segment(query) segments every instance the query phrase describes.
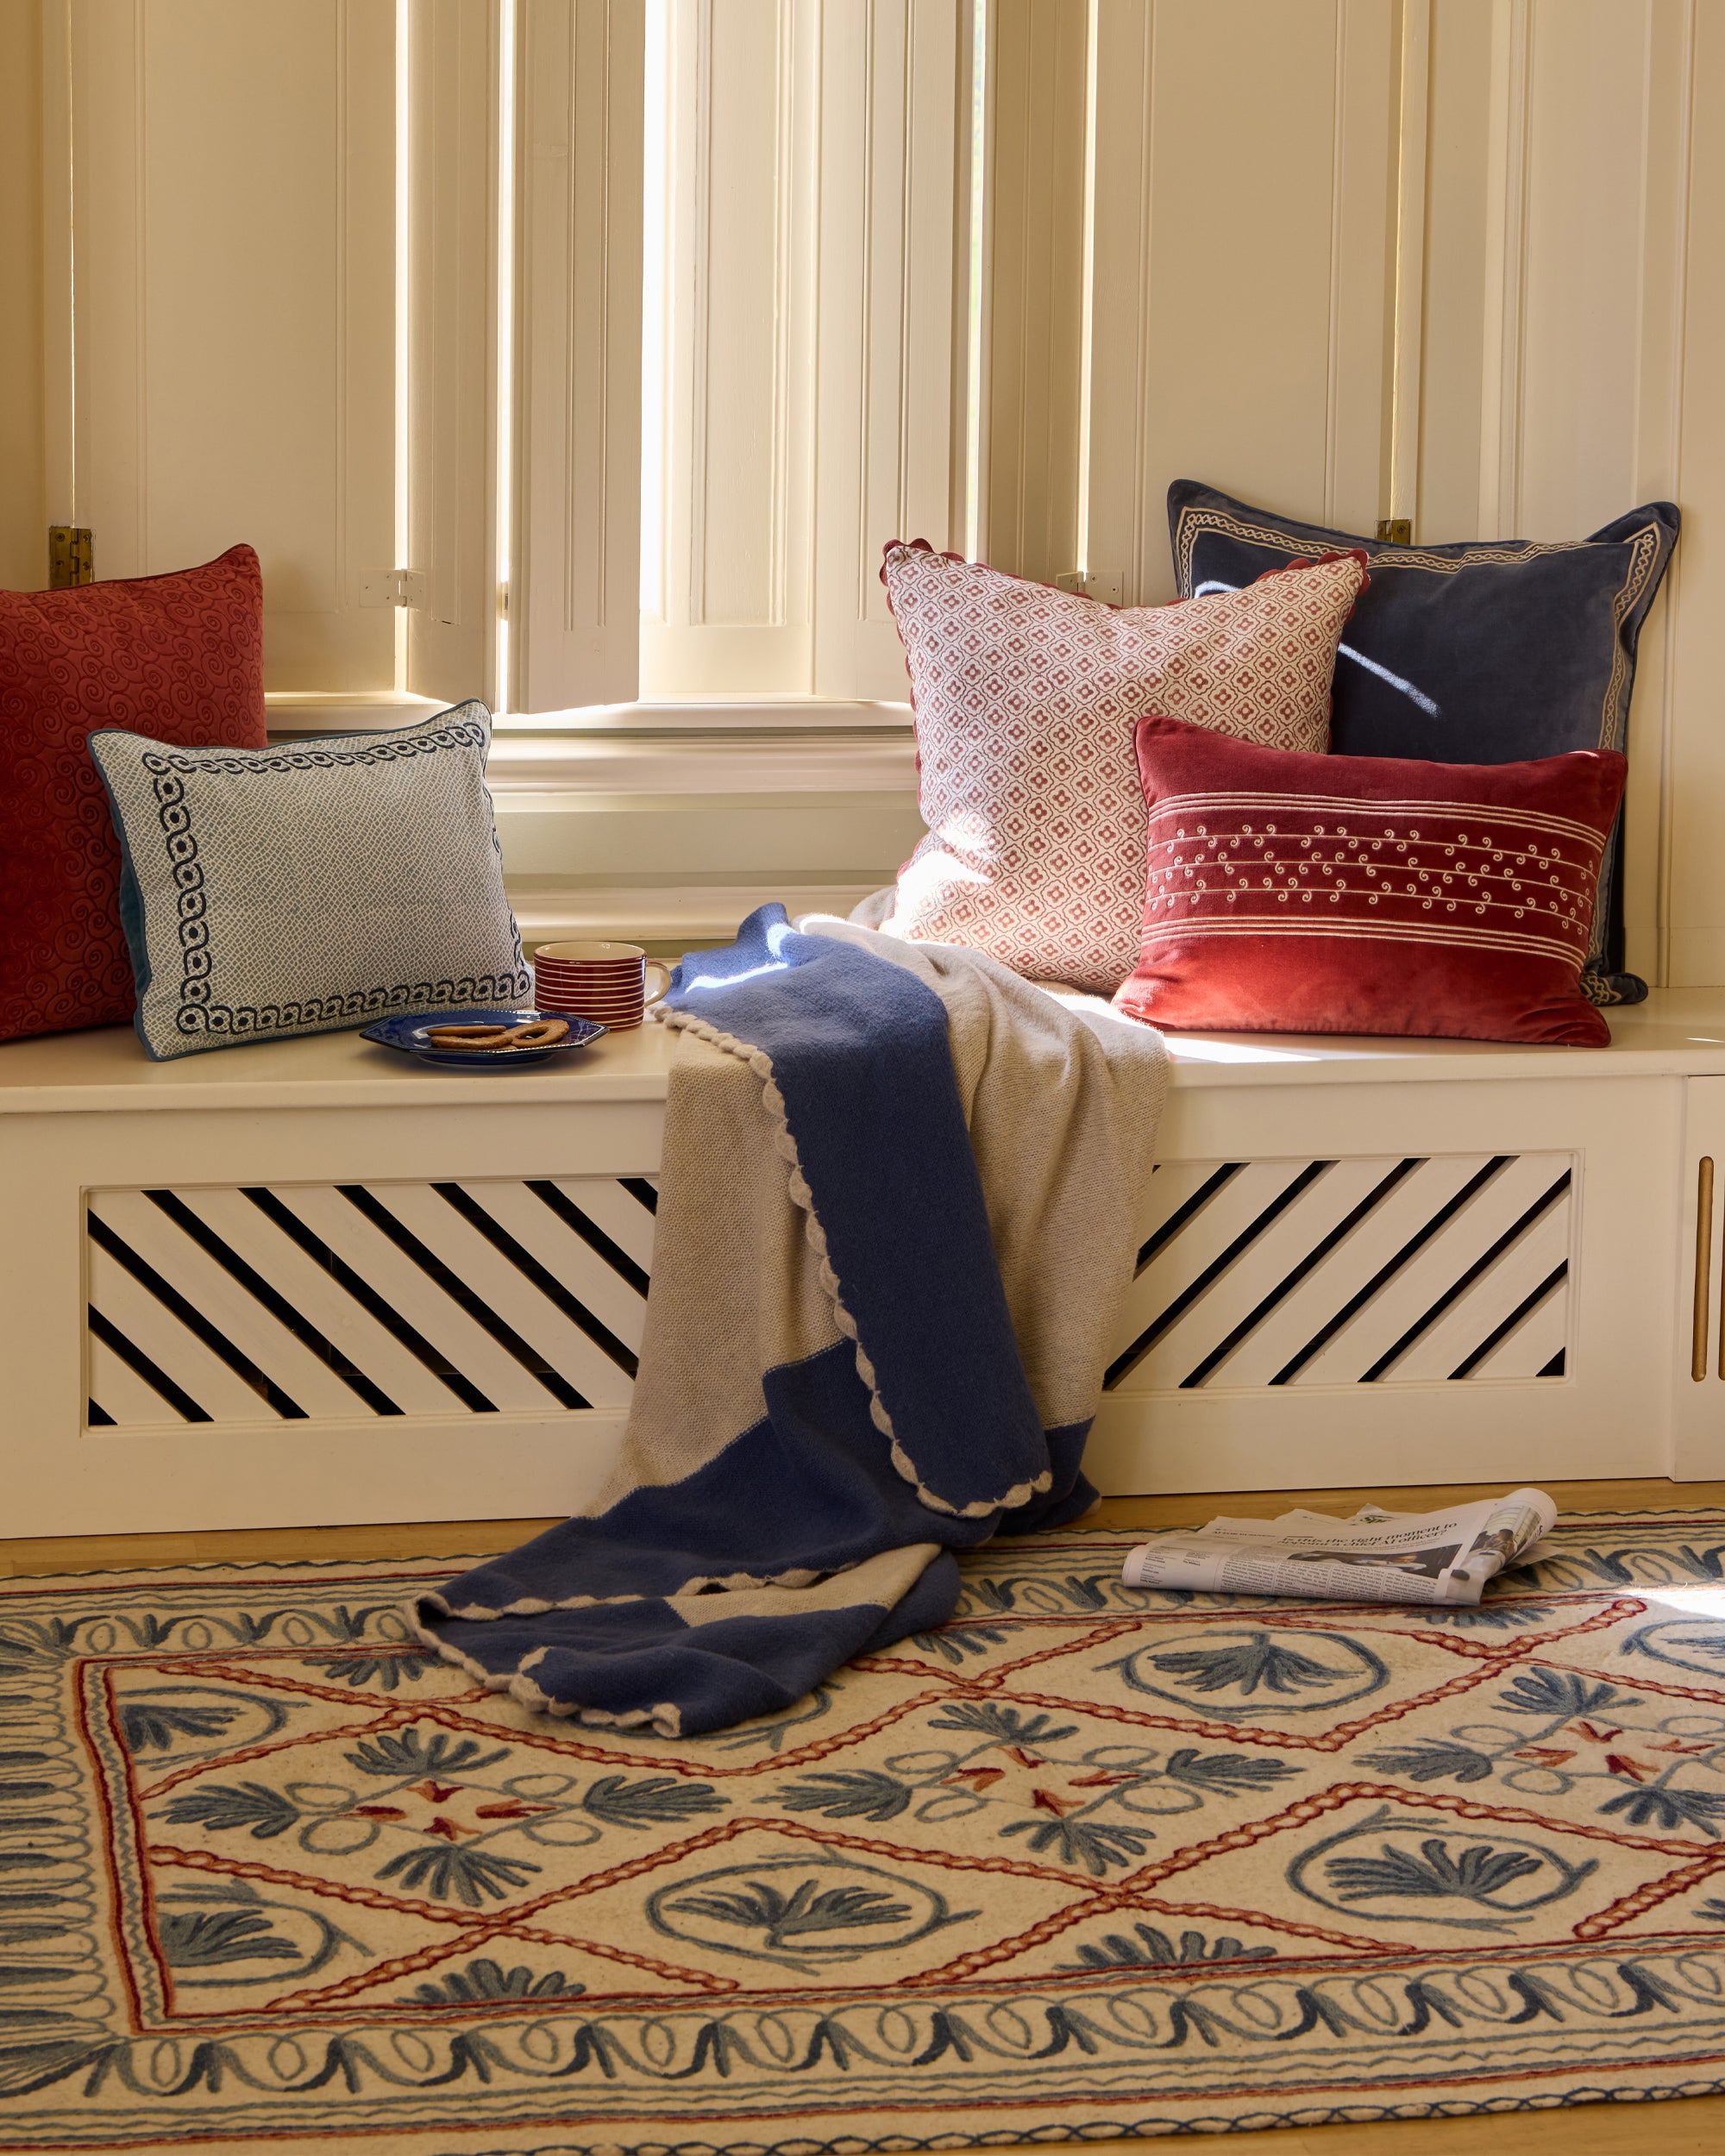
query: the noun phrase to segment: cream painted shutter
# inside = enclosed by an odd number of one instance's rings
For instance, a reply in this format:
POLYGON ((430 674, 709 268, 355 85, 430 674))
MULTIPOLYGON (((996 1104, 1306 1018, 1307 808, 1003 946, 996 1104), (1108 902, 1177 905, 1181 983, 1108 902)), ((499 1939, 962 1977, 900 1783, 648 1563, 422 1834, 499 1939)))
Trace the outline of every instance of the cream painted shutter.
POLYGON ((533 713, 635 699, 639 657, 643 92, 644 11, 639 0, 518 0, 513 557, 509 575, 513 710, 533 713))
POLYGON ((666 140, 666 367, 661 436, 648 460, 666 475, 660 542, 649 570, 642 649, 643 693, 650 697, 904 699, 908 683, 876 573, 886 538, 923 536, 942 547, 955 535, 956 393, 963 373, 962 166, 969 84, 960 8, 906 0, 671 0, 666 140))
POLYGON ((408 567, 421 580, 407 614, 405 687, 411 693, 451 703, 475 696, 494 704, 499 596, 495 580, 496 169, 499 0, 411 0, 405 61, 408 256, 402 306, 407 329, 405 488, 408 567))
POLYGON ((1090 571, 1121 573, 1128 603, 1160 603, 1174 590, 1164 503, 1170 479, 1195 477, 1292 514, 1368 533, 1388 511, 1388 451, 1395 278, 1396 11, 1373 0, 1315 0, 1295 9, 1263 0, 1214 7, 1193 0, 1099 0, 1094 72, 1094 189, 1084 543, 1090 571))
POLYGON ((98 579, 151 575, 201 563, 241 541, 256 548, 264 572, 267 686, 274 692, 389 691, 396 672, 392 614, 360 605, 361 572, 394 565, 394 5, 386 0, 81 0, 42 10, 48 116, 47 346, 53 360, 46 443, 54 517, 91 527, 98 579))
POLYGON ((960 176, 968 53, 958 9, 899 0, 826 9, 822 26, 817 402, 815 405, 814 693, 822 697, 903 701, 910 693, 901 646, 878 574, 884 543, 922 536, 939 549, 959 543, 962 526, 965 263, 960 248, 965 204, 960 176))

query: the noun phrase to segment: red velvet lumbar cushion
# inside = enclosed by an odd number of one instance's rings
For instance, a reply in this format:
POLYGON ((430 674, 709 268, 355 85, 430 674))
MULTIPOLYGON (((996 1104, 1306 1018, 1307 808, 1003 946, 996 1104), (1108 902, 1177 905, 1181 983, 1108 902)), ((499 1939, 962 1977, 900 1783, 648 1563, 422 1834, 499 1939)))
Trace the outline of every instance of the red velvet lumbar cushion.
POLYGON ((1603 851, 1628 770, 1621 754, 1590 750, 1495 767, 1300 753, 1257 747, 1174 719, 1146 718, 1135 729, 1148 823, 1147 883, 1139 966, 1114 997, 1119 1008, 1168 1029, 1426 1036, 1603 1046, 1609 1028, 1579 990, 1603 851))
POLYGON ((0 592, 0 1040, 123 1021, 131 1018, 135 993, 118 910, 121 857, 104 788, 85 744, 91 730, 117 727, 181 747, 265 746, 261 578, 255 552, 242 544, 207 565, 172 573, 39 592, 0 592))

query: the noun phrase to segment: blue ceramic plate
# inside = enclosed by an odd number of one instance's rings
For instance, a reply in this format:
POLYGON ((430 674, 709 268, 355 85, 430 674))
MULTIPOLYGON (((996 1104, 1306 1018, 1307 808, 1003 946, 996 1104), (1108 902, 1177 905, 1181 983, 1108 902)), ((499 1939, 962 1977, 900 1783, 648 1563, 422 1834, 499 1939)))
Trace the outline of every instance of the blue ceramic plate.
POLYGON ((530 1010, 464 1009, 431 1013, 393 1017, 363 1030, 360 1037, 430 1063, 464 1069, 516 1068, 556 1059, 585 1047, 607 1032, 605 1026, 567 1012, 530 1010), (567 1037, 552 1046, 495 1050, 460 1050, 437 1046, 427 1038, 430 1029, 454 1025, 500 1024, 511 1026, 541 1018, 563 1018, 569 1028, 567 1037))

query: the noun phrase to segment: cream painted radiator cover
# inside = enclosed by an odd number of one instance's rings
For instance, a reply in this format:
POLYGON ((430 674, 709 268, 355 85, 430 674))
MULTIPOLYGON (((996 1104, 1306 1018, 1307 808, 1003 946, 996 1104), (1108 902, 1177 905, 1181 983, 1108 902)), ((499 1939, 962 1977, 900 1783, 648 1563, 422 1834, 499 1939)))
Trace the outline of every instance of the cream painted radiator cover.
MULTIPOLYGON (((353 1422, 357 1418, 580 1414, 627 1407, 639 1351, 652 1256, 656 1188, 649 1179, 570 1177, 95 1190, 87 1195, 87 1413, 90 1427, 353 1422)), ((1575 1201, 1573 1156, 1553 1153, 1171 1163, 1152 1177, 1152 1206, 1107 1388, 1120 1395, 1562 1377, 1566 1367, 1575 1201)))

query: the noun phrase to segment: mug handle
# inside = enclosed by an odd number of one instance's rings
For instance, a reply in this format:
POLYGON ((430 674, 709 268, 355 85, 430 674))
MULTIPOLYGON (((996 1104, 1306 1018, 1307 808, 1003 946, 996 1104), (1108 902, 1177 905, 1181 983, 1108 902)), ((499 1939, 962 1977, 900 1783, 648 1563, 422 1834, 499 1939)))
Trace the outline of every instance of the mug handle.
POLYGON ((644 961, 644 970, 656 968, 664 976, 662 984, 655 993, 645 994, 643 1000, 643 1009, 650 1008, 660 1001, 668 991, 674 969, 667 962, 649 958, 644 961))

